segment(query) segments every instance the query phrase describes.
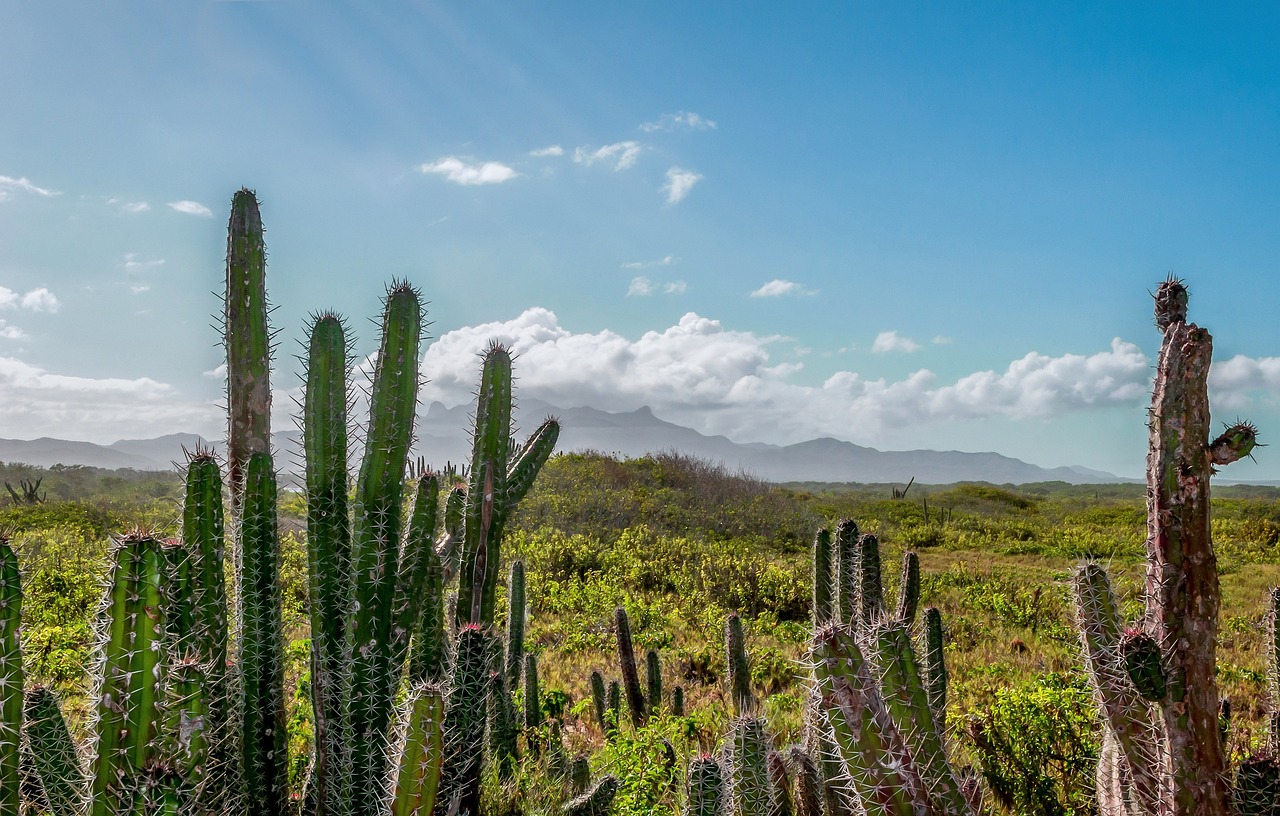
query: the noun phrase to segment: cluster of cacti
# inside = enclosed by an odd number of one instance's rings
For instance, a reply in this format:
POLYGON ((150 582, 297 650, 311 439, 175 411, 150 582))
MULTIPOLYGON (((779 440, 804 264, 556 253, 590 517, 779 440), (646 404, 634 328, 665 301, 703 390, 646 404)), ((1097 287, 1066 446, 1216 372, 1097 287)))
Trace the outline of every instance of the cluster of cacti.
POLYGON ((1224 741, 1215 656, 1220 598, 1217 563, 1210 533, 1209 479, 1216 469, 1250 454, 1256 444, 1256 429, 1239 422, 1211 441, 1207 382, 1213 342, 1207 331, 1187 321, 1187 289, 1172 276, 1160 285, 1155 296, 1156 324, 1164 335, 1157 363, 1149 423, 1145 611, 1136 625, 1126 629, 1105 568, 1088 562, 1074 576, 1074 591, 1083 652, 1103 721, 1103 746, 1097 774, 1097 801, 1103 814, 1215 814, 1276 812, 1250 805, 1277 779, 1274 763, 1248 763, 1239 770, 1234 806, 1224 741))
MULTIPOLYGON (((606 688, 603 674, 597 670, 591 673, 589 683, 595 720, 598 726, 607 733, 613 733, 620 724, 624 698, 631 722, 635 728, 643 728, 651 717, 659 713, 663 704, 662 660, 658 650, 648 650, 645 655, 645 682, 642 688, 628 612, 620 605, 614 612, 614 628, 621 682, 612 680, 606 688)), ((678 685, 671 690, 668 712, 675 716, 684 716, 684 690, 678 685)))

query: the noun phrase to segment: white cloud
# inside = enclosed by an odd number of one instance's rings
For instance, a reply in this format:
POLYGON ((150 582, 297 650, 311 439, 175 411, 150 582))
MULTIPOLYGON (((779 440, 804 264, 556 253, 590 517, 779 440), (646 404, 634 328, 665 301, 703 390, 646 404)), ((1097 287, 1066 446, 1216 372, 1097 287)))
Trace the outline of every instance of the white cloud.
POLYGON ((667 183, 662 188, 667 194, 667 203, 672 204, 680 202, 687 196, 692 189, 703 177, 702 175, 691 171, 687 171, 677 167, 671 167, 666 174, 667 183))
POLYGON ((450 156, 434 162, 421 164, 418 170, 425 174, 436 174, 455 184, 470 186, 474 185, 497 184, 512 180, 520 175, 513 168, 499 162, 468 163, 456 157, 450 156))
POLYGON ((24 331, 17 327, 9 325, 6 320, 0 319, 0 338, 10 340, 23 340, 29 337, 24 331))
POLYGON ((685 292, 687 289, 687 285, 685 281, 673 281, 663 284, 663 294, 677 294, 685 292))
POLYGON ((20 307, 29 311, 55 313, 61 308, 61 304, 55 295, 46 287, 39 287, 28 292, 22 296, 20 307))
POLYGON ((202 372, 203 377, 220 380, 226 377, 227 367, 225 362, 213 369, 202 372))
POLYGON ((800 284, 792 281, 780 279, 775 279, 766 283, 750 293, 750 297, 756 298, 777 297, 792 295, 804 295, 809 296, 817 293, 808 289, 800 284))
POLYGON ((56 191, 38 186, 25 177, 20 177, 16 178, 2 175, 0 175, 0 191, 7 192, 10 190, 17 190, 46 197, 51 197, 61 194, 56 191))
POLYGON ((953 342, 952 338, 941 335, 937 335, 933 337, 931 342, 936 345, 945 345, 950 344, 953 342))
POLYGON ((717 126, 715 121, 707 119, 694 112, 686 112, 682 111, 674 114, 669 113, 663 114, 657 121, 644 123, 639 127, 643 132, 670 131, 680 128, 686 128, 692 130, 702 130, 715 129, 717 126))
POLYGON ((909 338, 900 334, 895 330, 880 332, 875 339, 871 349, 873 353, 904 352, 908 353, 917 351, 921 348, 920 344, 909 338))
POLYGON ((668 255, 660 259, 648 261, 641 261, 627 262, 620 265, 620 268, 627 269, 641 269, 662 266, 670 266, 676 262, 676 257, 668 255))
POLYGON ((637 296, 647 296, 652 294, 654 290, 653 283, 649 278, 642 276, 637 276, 631 280, 627 294, 628 297, 637 296))
POLYGON ((187 200, 180 200, 173 202, 169 202, 168 206, 173 210, 180 213, 204 217, 212 217, 213 213, 208 207, 198 202, 187 200))
POLYGON ((1237 355, 1231 359, 1214 363, 1210 370, 1209 384, 1216 407, 1239 410, 1247 407, 1268 391, 1272 398, 1280 394, 1280 357, 1249 358, 1243 355, 1237 355))
POLYGON ((6 437, 29 438, 45 435, 55 428, 59 437, 109 443, 122 438, 137 438, 181 431, 207 432, 217 428, 222 412, 215 403, 185 401, 170 385, 145 377, 132 379, 83 377, 54 374, 12 357, 0 357, 0 422, 6 430, 6 437))
POLYGON ((564 155, 564 149, 557 144, 530 151, 530 155, 534 157, 558 157, 564 155))
POLYGON ((1149 391, 1150 362, 1137 346, 1116 338, 1106 352, 1050 357, 1032 352, 1009 364, 1003 372, 979 371, 947 384, 938 383, 936 374, 922 369, 900 380, 867 379, 852 371, 840 371, 818 386, 796 382, 802 363, 771 363, 770 348, 786 339, 725 329, 720 322, 688 312, 676 325, 632 340, 611 331, 575 333, 560 325, 553 312, 533 307, 512 320, 452 330, 436 340, 423 357, 424 397, 458 405, 470 399, 476 375, 476 358, 491 339, 508 344, 516 355, 522 393, 564 406, 588 404, 606 410, 631 410, 647 404, 665 418, 710 433, 720 433, 741 441, 794 442, 825 435, 867 443, 884 443, 889 435, 908 442, 911 429, 926 424, 989 418, 1038 419, 1118 405, 1137 405, 1149 391))
POLYGON ((643 148, 637 141, 624 141, 604 146, 594 150, 580 146, 575 151, 573 159, 576 163, 585 164, 589 166, 598 162, 614 163, 614 171, 621 171, 634 166, 643 148))
POLYGON ((123 257, 123 265, 126 270, 133 273, 142 272, 159 267, 164 265, 166 261, 164 258, 143 260, 137 253, 126 253, 123 257))
POLYGON ((125 202, 120 205, 120 209, 125 212, 131 214, 136 214, 149 211, 151 206, 143 200, 138 202, 125 202))

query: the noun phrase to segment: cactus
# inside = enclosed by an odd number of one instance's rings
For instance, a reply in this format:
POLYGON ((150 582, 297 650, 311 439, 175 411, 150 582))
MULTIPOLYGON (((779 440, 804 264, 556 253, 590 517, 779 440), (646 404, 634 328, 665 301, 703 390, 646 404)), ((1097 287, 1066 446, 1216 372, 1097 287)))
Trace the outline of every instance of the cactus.
POLYGON ((440 571, 439 558, 434 549, 434 541, 439 505, 439 475, 429 472, 424 472, 418 477, 407 532, 400 547, 392 614, 390 672, 393 677, 398 677, 406 662, 411 638, 418 629, 418 623, 423 617, 426 604, 437 605, 443 600, 435 589, 436 574, 440 571))
POLYGON ((504 672, 490 672, 489 683, 489 702, 488 729, 490 740, 490 759, 497 769, 500 778, 505 781, 513 779, 518 762, 518 740, 520 729, 513 699, 504 672))
POLYGON ((400 727, 400 737, 396 741, 401 753, 394 763, 397 770, 392 797, 391 816, 431 816, 437 798, 444 755, 443 722, 444 718, 444 699, 438 688, 429 684, 417 684, 411 690, 405 705, 400 727))
POLYGON ((690 765, 688 773, 688 784, 684 816, 721 816, 724 808, 724 783, 721 766, 713 757, 703 756, 693 761, 690 765))
POLYGON ((660 709, 663 694, 662 689, 661 663, 659 653, 655 650, 647 650, 646 657, 647 703, 650 716, 657 715, 660 709))
POLYGON ((1269 704, 1268 745, 1272 755, 1280 755, 1280 587, 1273 587, 1269 594, 1269 609, 1267 617, 1268 689, 1269 704))
POLYGON ((224 329, 224 342, 227 353, 228 470, 233 510, 239 509, 245 468, 251 454, 269 452, 271 395, 269 383, 271 344, 265 283, 266 257, 262 223, 256 194, 245 187, 233 196, 228 227, 224 329))
POLYGON ((740 716, 731 721, 725 743, 724 760, 728 797, 728 812, 734 816, 752 816, 769 813, 772 806, 771 788, 767 761, 768 741, 763 721, 755 717, 740 716))
POLYGON ((23 661, 19 632, 21 623, 22 593, 17 559, 6 537, 0 535, 0 816, 17 816, 19 809, 20 775, 20 749, 24 706, 23 689, 24 684, 23 661))
POLYGON ((1228 812, 1227 761, 1219 725, 1219 695, 1214 675, 1220 589, 1209 523, 1210 478, 1215 469, 1249 455, 1257 444, 1255 427, 1239 422, 1211 441, 1207 384, 1213 341, 1207 331, 1187 321, 1187 290, 1181 281, 1170 277, 1158 287, 1155 297, 1156 324, 1163 334, 1150 410, 1147 479, 1147 548, 1146 609, 1139 630, 1122 636, 1122 625, 1105 570, 1088 563, 1075 576, 1076 604, 1083 650, 1110 743, 1115 746, 1114 762, 1100 764, 1098 783, 1101 800, 1134 804, 1143 812, 1224 816, 1228 812))
POLYGON ((76 816, 81 812, 82 794, 80 787, 83 774, 76 748, 60 709, 56 694, 42 685, 33 689, 27 694, 24 707, 24 735, 31 749, 32 764, 44 801, 51 816, 76 816))
POLYGON ((165 697, 162 744, 163 756, 180 780, 179 787, 183 801, 194 803, 208 777, 210 750, 208 707, 206 696, 207 684, 203 665, 193 659, 183 659, 171 665, 165 697))
POLYGON ((445 760, 441 780, 441 802, 458 813, 479 813, 480 781, 483 741, 487 711, 489 645, 484 631, 478 625, 466 625, 459 631, 456 642, 454 669, 446 704, 444 727, 445 760))
POLYGON ((508 687, 513 688, 519 687, 524 661, 524 637, 527 613, 525 590, 525 577, 523 561, 517 560, 511 564, 508 585, 508 597, 507 630, 505 646, 505 668, 508 687))
POLYGON ((647 720, 648 711, 640 684, 628 616, 624 607, 618 606, 615 611, 616 640, 620 667, 627 704, 635 728, 643 727, 647 720))
POLYGON ((279 575, 276 478, 270 454, 254 453, 248 459, 238 535, 238 571, 240 575, 241 635, 238 641, 238 664, 240 668, 241 732, 240 740, 246 812, 251 816, 267 816, 283 812, 288 800, 284 681, 284 643, 279 575))
POLYGON ((878 540, 876 536, 868 534, 860 537, 858 544, 857 577, 858 613, 863 626, 872 626, 882 620, 885 612, 882 585, 881 561, 878 540))
POLYGON ((751 689, 751 682, 749 664, 745 647, 745 638, 741 618, 735 613, 731 613, 726 620, 725 635, 727 670, 731 699, 736 713, 740 715, 754 711, 756 701, 751 689))
POLYGON ((1236 771, 1233 800, 1235 812, 1239 816, 1272 816, 1280 811, 1280 762, 1270 755, 1251 758, 1242 762, 1236 771))
POLYGON ((919 559, 917 553, 913 551, 904 552, 899 583, 899 592, 896 610, 894 617, 895 622, 909 627, 913 625, 916 617, 920 591, 920 572, 919 559))
POLYGON ((859 558, 858 550, 859 534, 857 523, 850 519, 842 519, 836 527, 834 561, 832 574, 834 586, 834 617, 836 621, 852 625, 859 614, 857 597, 859 578, 858 568, 859 558))
POLYGON ((608 706, 607 694, 603 676, 599 671, 592 671, 589 680, 593 703, 593 710, 597 723, 603 731, 606 726, 606 714, 608 706))
POLYGON ((587 791, 564 805, 561 812, 567 816, 606 816, 610 813, 612 801, 616 794, 619 786, 618 780, 613 775, 606 775, 587 791))
POLYGON ((830 528, 820 528, 816 534, 812 552, 812 624, 817 628, 830 622, 834 613, 833 604, 834 591, 833 574, 833 548, 830 528))
POLYGON ((930 709, 939 725, 945 725, 948 677, 944 657, 944 637, 941 615, 937 607, 927 607, 925 612, 924 645, 922 672, 926 687, 930 709))
POLYGON ((792 816, 794 811, 791 793, 791 782, 785 760, 779 752, 770 749, 767 759, 767 764, 772 793, 772 805, 769 812, 771 816, 792 816))
POLYGON ((684 692, 683 686, 677 685, 672 688, 671 714, 675 717, 685 717, 684 692))
POLYGON ((801 746, 792 746, 788 749, 785 759, 795 780, 795 816, 823 816, 822 794, 822 784, 818 768, 807 752, 801 746))

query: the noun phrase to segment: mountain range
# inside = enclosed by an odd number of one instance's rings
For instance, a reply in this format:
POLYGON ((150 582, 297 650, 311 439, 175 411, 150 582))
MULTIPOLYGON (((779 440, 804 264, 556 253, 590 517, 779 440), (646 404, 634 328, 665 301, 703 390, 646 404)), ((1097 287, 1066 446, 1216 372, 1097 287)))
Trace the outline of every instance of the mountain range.
MULTIPOLYGON (((1112 474, 1077 466, 1045 468, 993 452, 931 451, 882 451, 826 437, 784 446, 761 443, 737 443, 721 435, 712 436, 657 418, 647 406, 631 412, 612 413, 589 407, 558 408, 536 400, 524 400, 514 414, 516 425, 528 431, 550 414, 559 417, 562 427, 558 451, 593 451, 633 458, 647 453, 673 450, 711 460, 773 482, 825 482, 904 483, 944 484, 962 481, 985 481, 999 484, 1059 481, 1077 484, 1128 481, 1112 474)), ((46 438, 31 440, 0 439, 0 460, 48 467, 56 464, 166 471, 184 458, 183 450, 201 446, 221 447, 193 434, 172 434, 152 439, 120 440, 110 445, 46 438)), ((436 401, 419 414, 414 454, 434 467, 467 462, 470 449, 471 408, 465 405, 449 408, 436 401)), ((273 434, 279 466, 285 472, 301 471, 301 434, 292 429, 273 434)))

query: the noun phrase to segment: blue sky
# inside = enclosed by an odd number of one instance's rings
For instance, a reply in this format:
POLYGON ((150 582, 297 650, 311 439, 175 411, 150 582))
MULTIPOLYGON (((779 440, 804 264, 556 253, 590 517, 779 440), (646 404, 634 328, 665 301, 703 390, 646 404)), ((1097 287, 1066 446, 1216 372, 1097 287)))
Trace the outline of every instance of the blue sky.
MULTIPOLYGON (((219 307, 227 202, 241 184, 262 197, 282 348, 276 382, 282 415, 298 383, 294 355, 309 312, 331 307, 351 316, 367 351, 384 282, 403 276, 424 290, 435 340, 425 355, 426 399, 463 402, 474 378, 475 353, 491 336, 516 345, 522 394, 624 411, 649 403, 658 416, 742 441, 795 442, 823 434, 883 448, 992 449, 1044 465, 1081 464, 1132 476, 1142 472, 1149 371, 1158 346, 1147 293, 1170 270, 1188 279, 1193 319, 1214 332, 1216 417, 1253 417, 1267 439, 1280 424, 1280 229, 1280 16, 1266 3, 1208 10, 1192 4, 941 4, 589 3, 323 4, 287 2, 0 3, 0 256, 0 437, 60 436, 104 441, 184 430, 218 434, 219 350, 210 324, 219 307)), ((1231 470, 1233 478, 1280 479, 1280 463, 1266 451, 1231 470)))

